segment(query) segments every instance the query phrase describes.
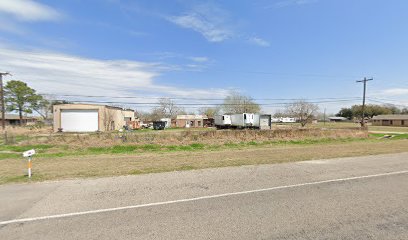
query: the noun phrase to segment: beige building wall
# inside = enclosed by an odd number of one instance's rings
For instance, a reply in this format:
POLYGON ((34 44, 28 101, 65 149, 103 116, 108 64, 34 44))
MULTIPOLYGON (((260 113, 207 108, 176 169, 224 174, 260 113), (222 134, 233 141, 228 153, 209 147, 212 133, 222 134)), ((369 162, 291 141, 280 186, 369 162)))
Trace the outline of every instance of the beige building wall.
POLYGON ((176 126, 180 128, 184 128, 187 127, 188 124, 190 128, 200 128, 204 127, 204 119, 177 119, 176 122, 176 126))
POLYGON ((403 126, 408 127, 408 119, 406 120, 385 120, 381 119, 383 120, 373 120, 372 123, 373 126, 403 126))
POLYGON ((53 106, 53 117, 54 115, 53 124, 54 132, 57 132, 60 127, 61 129, 61 110, 98 110, 98 131, 106 131, 117 130, 121 128, 126 125, 126 120, 133 121, 135 120, 135 116, 134 111, 121 109, 119 108, 102 105, 84 104, 62 104, 53 106))

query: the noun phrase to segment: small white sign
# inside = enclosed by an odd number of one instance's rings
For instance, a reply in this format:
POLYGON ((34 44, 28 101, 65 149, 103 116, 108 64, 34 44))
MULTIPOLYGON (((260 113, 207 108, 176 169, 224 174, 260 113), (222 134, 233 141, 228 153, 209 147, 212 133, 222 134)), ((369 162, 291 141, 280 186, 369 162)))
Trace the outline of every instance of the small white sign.
POLYGON ((30 157, 35 154, 36 154, 35 150, 33 149, 31 150, 30 150, 23 152, 23 157, 30 157))

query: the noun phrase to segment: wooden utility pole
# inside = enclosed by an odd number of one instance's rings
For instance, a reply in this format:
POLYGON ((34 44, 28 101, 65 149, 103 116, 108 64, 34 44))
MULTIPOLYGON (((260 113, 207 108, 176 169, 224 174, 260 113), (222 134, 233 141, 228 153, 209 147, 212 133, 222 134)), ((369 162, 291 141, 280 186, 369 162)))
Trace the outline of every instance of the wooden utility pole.
POLYGON ((361 126, 364 127, 365 127, 365 109, 366 93, 366 86, 368 81, 372 81, 374 79, 372 78, 369 79, 365 78, 363 80, 355 81, 358 83, 363 83, 364 87, 363 93, 363 97, 362 112, 361 126))
POLYGON ((3 131, 5 131, 5 106, 4 93, 3 80, 3 76, 10 75, 10 73, 6 72, 0 72, 0 97, 1 105, 2 127, 3 131))

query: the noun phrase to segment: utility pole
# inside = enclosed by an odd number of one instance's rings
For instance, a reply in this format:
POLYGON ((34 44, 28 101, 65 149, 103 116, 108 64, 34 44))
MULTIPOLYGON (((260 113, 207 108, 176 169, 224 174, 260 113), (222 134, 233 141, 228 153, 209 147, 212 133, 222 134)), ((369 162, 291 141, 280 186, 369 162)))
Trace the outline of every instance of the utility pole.
POLYGON ((372 81, 374 79, 372 78, 369 79, 365 78, 362 80, 355 81, 358 83, 363 83, 364 87, 363 93, 363 97, 362 112, 361 126, 364 127, 365 127, 365 108, 366 92, 366 86, 368 81, 372 81))
POLYGON ((324 125, 326 125, 326 108, 324 108, 324 125))
POLYGON ((3 131, 5 131, 5 104, 4 95, 3 80, 3 76, 10 75, 11 75, 10 73, 6 72, 0 72, 0 97, 1 105, 2 127, 3 131))

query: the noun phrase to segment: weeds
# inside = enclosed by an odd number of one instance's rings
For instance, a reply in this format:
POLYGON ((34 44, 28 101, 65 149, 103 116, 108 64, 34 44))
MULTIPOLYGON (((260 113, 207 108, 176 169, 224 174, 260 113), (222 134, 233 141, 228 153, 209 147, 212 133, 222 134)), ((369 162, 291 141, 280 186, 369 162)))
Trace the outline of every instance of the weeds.
POLYGON ((149 131, 141 133, 137 132, 126 133, 126 142, 122 141, 124 135, 119 133, 66 134, 56 134, 56 135, 32 138, 30 141, 24 141, 14 145, 0 145, 0 159, 20 157, 21 153, 30 149, 35 149, 38 153, 37 157, 51 157, 74 156, 98 154, 129 154, 143 152, 158 152, 191 151, 208 150, 212 151, 224 149, 230 149, 283 144, 297 144, 295 145, 349 141, 369 138, 366 132, 351 130, 330 130, 308 129, 279 129, 271 131, 261 131, 251 130, 233 131, 229 130, 223 131, 181 131, 159 132, 149 131))

